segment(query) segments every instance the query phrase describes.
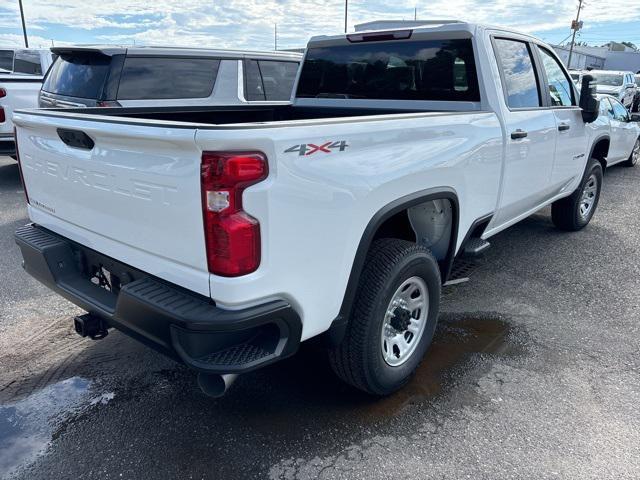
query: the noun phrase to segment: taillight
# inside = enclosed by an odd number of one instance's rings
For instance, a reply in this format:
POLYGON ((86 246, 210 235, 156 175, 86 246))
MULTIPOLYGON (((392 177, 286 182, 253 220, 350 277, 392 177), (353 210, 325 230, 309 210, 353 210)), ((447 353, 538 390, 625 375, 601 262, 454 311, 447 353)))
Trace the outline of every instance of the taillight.
MULTIPOLYGON (((0 108, 0 123, 4 123, 6 121, 6 117, 4 108, 1 105, 0 108)), ((6 91, 4 88, 0 88, 0 98, 2 98, 6 97, 6 91)))
POLYGON ((216 275, 232 277, 248 274, 256 270, 260 263, 260 226, 258 221, 243 211, 242 194, 247 187, 266 179, 268 172, 267 158, 260 152, 202 152, 201 183, 206 249, 209 271, 216 275))
POLYGON ((27 203, 30 203, 27 189, 26 184, 24 178, 19 152, 18 145, 17 130, 14 126, 14 138, 16 153, 16 159, 18 163, 18 166, 21 182, 23 186, 27 203))

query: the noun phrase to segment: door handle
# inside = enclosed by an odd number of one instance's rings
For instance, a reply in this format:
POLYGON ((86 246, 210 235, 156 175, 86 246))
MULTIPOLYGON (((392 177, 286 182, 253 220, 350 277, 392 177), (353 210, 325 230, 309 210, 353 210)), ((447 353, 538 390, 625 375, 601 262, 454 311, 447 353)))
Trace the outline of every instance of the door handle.
POLYGON ((558 130, 561 131, 566 131, 570 129, 572 127, 568 124, 563 123, 559 125, 558 126, 558 130))
POLYGON ((513 140, 525 138, 528 136, 528 132, 524 131, 520 129, 517 129, 517 130, 511 133, 511 139, 515 139, 513 140))

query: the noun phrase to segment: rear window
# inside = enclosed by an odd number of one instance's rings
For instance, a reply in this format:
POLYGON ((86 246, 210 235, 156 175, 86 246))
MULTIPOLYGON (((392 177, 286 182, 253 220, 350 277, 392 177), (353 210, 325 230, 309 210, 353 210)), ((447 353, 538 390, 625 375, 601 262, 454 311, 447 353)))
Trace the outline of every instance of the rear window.
POLYGON ((117 96, 118 100, 172 99, 187 98, 205 98, 211 95, 217 75, 220 61, 216 59, 206 58, 177 58, 155 57, 127 57, 124 63, 117 96))
POLYGON ((9 71, 13 70, 13 64, 14 54, 13 50, 0 50, 0 69, 9 70, 9 71))
POLYGON ((263 101, 267 100, 276 101, 283 101, 290 100, 292 91, 299 65, 297 62, 272 61, 260 60, 245 60, 245 99, 251 101, 263 101))
POLYGON ((40 54, 37 52, 20 51, 15 53, 14 64, 13 68, 16 73, 39 75, 43 74, 40 59, 40 54))
POLYGON ((71 55, 61 55, 53 64, 44 82, 42 89, 49 93, 88 99, 97 99, 101 96, 111 63, 111 58, 105 55, 87 54, 73 54, 71 55))
POLYGON ((480 97, 472 43, 470 39, 453 39, 449 40, 375 42, 327 47, 310 48, 307 53, 297 91, 297 97, 310 98, 333 98, 464 101, 479 101, 480 97))

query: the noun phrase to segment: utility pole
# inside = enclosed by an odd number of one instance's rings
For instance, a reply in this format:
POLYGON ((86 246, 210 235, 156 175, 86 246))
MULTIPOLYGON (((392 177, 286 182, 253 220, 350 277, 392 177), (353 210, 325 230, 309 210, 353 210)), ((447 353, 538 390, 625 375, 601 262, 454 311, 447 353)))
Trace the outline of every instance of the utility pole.
POLYGON ((26 29, 24 12, 22 2, 22 0, 17 0, 19 1, 19 5, 21 17, 23 33, 24 37, 25 47, 27 48, 29 47, 26 29))
POLYGON ((277 23, 275 23, 274 26, 274 50, 276 51, 278 50, 277 37, 277 23))
POLYGON ((417 7, 415 7, 414 10, 414 21, 418 20, 417 19, 417 7))
POLYGON ((583 2, 583 0, 579 0, 577 15, 575 20, 572 25, 572 29, 573 31, 568 60, 567 69, 571 69, 571 63, 574 46, 576 33, 580 29, 579 20, 581 10, 583 2))
POLYGON ((348 0, 345 0, 344 20, 344 32, 347 33, 347 26, 348 8, 348 0))

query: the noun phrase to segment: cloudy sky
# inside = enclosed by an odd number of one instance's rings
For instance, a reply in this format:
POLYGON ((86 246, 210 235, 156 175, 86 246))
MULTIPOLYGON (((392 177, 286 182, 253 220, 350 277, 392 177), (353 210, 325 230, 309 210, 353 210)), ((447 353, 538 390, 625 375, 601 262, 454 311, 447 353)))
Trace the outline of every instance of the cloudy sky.
MULTIPOLYGON (((66 43, 124 43, 196 46, 226 48, 272 49, 274 44, 274 24, 278 24, 278 47, 283 48, 301 47, 314 34, 342 32, 344 19, 344 1, 274 0, 23 0, 28 32, 32 46, 47 46, 66 43)), ((419 19, 454 18, 470 21, 512 26, 533 33, 550 42, 562 42, 569 34, 569 25, 576 12, 578 0, 435 0, 429 1, 407 0, 350 0, 348 22, 350 30, 357 23, 379 19, 412 19, 416 6, 419 19)), ((582 18, 586 25, 579 38, 589 44, 600 45, 610 40, 634 42, 640 46, 640 0, 586 0, 582 18)), ((22 45, 18 0, 3 0, 0 4, 0 45, 22 45)))

